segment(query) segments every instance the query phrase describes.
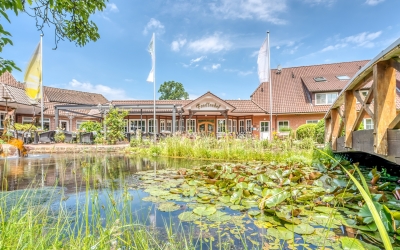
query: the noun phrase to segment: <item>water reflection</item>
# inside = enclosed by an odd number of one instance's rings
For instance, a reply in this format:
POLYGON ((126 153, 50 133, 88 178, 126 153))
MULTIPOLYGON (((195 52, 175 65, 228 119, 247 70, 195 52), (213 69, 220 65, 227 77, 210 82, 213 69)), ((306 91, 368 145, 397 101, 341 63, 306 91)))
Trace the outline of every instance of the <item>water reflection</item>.
POLYGON ((67 188, 67 192, 73 192, 80 191, 89 182, 94 189, 110 180, 114 180, 113 184, 117 185, 123 179, 120 177, 129 178, 130 175, 139 171, 152 170, 160 169, 171 168, 187 168, 204 163, 200 161, 187 160, 181 159, 149 158, 135 157, 123 155, 99 154, 58 154, 56 155, 42 155, 34 157, 5 159, 0 160, 0 177, 2 190, 10 191, 35 187, 55 186, 67 188), (84 177, 87 176, 90 170, 90 177, 87 183, 84 177))

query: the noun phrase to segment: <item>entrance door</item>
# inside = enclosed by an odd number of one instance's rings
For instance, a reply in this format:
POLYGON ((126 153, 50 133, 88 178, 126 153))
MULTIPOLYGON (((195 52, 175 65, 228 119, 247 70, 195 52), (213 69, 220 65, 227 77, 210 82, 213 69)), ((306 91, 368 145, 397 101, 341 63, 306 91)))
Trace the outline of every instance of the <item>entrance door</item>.
POLYGON ((200 134, 209 135, 214 134, 214 122, 204 121, 206 122, 199 122, 198 127, 198 131, 200 134))
POLYGON ((267 121, 261 121, 260 124, 260 140, 268 140, 270 139, 269 122, 267 121))
POLYGON ((69 131, 69 122, 65 120, 60 120, 60 128, 64 130, 65 131, 69 131))

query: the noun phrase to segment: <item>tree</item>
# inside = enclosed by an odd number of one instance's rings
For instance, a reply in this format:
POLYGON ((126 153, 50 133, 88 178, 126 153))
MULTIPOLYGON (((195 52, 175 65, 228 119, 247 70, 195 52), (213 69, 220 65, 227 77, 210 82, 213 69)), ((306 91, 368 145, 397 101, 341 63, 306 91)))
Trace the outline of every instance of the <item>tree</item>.
MULTIPOLYGON (((11 24, 7 11, 12 11, 17 15, 23 12, 36 19, 36 28, 44 34, 43 27, 54 27, 55 35, 55 50, 59 41, 66 39, 73 41, 79 46, 84 46, 90 41, 96 41, 100 37, 96 24, 89 18, 97 11, 102 11, 106 6, 106 0, 18 0, 0 0, 0 21, 3 17, 11 24)), ((10 32, 6 31, 0 23, 0 53, 7 44, 13 45, 10 32)), ((10 72, 14 69, 20 70, 12 60, 6 60, 0 56, 0 75, 6 71, 10 72)))
POLYGON ((116 108, 111 108, 105 119, 105 123, 107 128, 107 140, 108 140, 110 144, 115 144, 118 140, 122 140, 125 136, 124 131, 125 123, 124 118, 128 115, 128 111, 121 111, 116 108))
POLYGON ((189 97, 188 93, 185 90, 182 83, 177 82, 173 81, 169 81, 162 83, 157 93, 161 93, 160 100, 180 100, 185 99, 186 101, 189 97))

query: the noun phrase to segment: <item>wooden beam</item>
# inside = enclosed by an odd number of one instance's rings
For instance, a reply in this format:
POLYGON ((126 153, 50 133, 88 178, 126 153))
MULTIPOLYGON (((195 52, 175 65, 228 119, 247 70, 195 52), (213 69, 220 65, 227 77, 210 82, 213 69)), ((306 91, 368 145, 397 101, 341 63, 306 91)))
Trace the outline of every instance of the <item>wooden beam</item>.
POLYGON ((345 97, 344 113, 345 121, 344 119, 345 133, 345 147, 348 148, 352 148, 352 135, 354 123, 356 122, 357 118, 356 99, 354 95, 354 91, 349 90, 344 93, 345 97))
POLYGON ((364 117, 366 113, 367 112, 363 109, 361 109, 357 116, 356 120, 353 125, 352 131, 357 131, 359 129, 360 125, 363 120, 364 117))
POLYGON ((340 117, 337 109, 332 109, 331 112, 331 117, 332 135, 332 150, 336 151, 337 149, 337 138, 339 137, 340 129, 340 117))
POLYGON ((400 72, 400 58, 394 59, 393 57, 390 61, 391 65, 391 67, 395 68, 396 70, 400 72))
POLYGON ((327 118, 326 120, 325 118, 325 143, 327 143, 331 141, 332 129, 331 122, 331 118, 327 118))
POLYGON ((357 82, 352 88, 352 90, 358 90, 365 86, 368 83, 373 79, 373 73, 372 71, 370 72, 357 82))
POLYGON ((391 60, 378 62, 373 68, 374 80, 374 142, 374 153, 387 156, 388 152, 387 130, 390 124, 396 117, 396 71, 391 65, 391 60))
POLYGON ((400 112, 389 125, 388 128, 389 129, 400 129, 400 112))
POLYGON ((374 90, 375 83, 374 83, 369 90, 364 102, 367 104, 371 104, 372 101, 374 97, 374 92, 375 88, 374 90))

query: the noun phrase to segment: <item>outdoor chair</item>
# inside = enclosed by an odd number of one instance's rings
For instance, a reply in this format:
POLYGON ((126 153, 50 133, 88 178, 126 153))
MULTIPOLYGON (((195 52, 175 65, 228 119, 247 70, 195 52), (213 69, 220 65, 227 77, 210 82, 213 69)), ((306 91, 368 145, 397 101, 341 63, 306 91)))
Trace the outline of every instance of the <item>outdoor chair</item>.
POLYGON ((81 132, 80 135, 80 143, 94 144, 95 132, 81 132))
POLYGON ((72 143, 75 139, 76 141, 76 134, 72 132, 64 131, 65 138, 64 142, 68 143, 72 143))
POLYGON ((39 134, 38 135, 39 138, 38 142, 41 143, 55 143, 55 137, 56 131, 52 130, 53 131, 49 131, 43 132, 39 134))

